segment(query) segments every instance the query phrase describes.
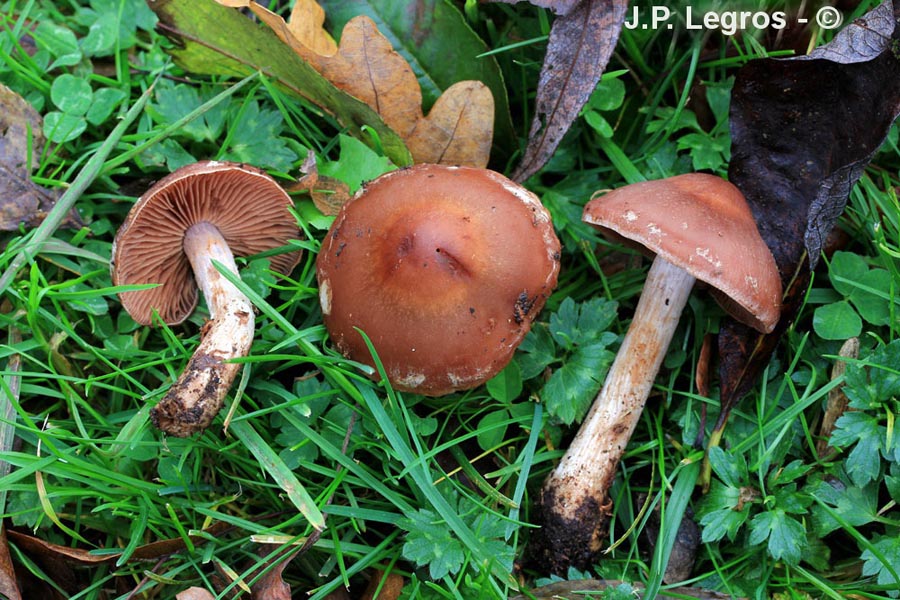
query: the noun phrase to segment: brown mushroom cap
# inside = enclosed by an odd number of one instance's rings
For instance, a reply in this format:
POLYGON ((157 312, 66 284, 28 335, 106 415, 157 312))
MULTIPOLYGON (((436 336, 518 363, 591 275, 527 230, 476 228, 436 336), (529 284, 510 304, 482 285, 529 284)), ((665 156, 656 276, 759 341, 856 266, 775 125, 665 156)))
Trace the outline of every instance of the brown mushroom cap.
POLYGON ((356 327, 368 334, 395 388, 433 396, 478 386, 504 367, 557 283, 560 247, 548 213, 533 194, 495 172, 473 168, 421 164, 378 177, 342 208, 324 241, 316 264, 324 321, 337 348, 349 358, 372 365, 374 361, 356 327))
MULTIPOLYGON (((191 266, 183 251, 182 242, 185 231, 198 222, 211 222, 221 233, 234 255, 247 256, 283 246, 300 237, 296 221, 289 211, 292 201, 285 191, 264 171, 245 164, 217 161, 202 161, 181 168, 158 181, 133 206, 114 241, 111 271, 114 285, 160 283, 156 288, 120 293, 121 302, 130 315, 140 324, 150 325, 154 308, 164 323, 177 325, 188 317, 198 303, 198 293, 191 266)), ((271 269, 288 274, 300 260, 302 252, 298 250, 270 257, 271 269)))
POLYGON ((769 248, 760 236, 753 216, 740 189, 719 177, 698 172, 664 179, 630 184, 591 200, 584 208, 583 220, 598 227, 607 236, 651 252, 686 270, 696 278, 712 286, 714 295, 722 307, 738 320, 763 332, 771 332, 779 318, 782 289, 777 267, 769 248))

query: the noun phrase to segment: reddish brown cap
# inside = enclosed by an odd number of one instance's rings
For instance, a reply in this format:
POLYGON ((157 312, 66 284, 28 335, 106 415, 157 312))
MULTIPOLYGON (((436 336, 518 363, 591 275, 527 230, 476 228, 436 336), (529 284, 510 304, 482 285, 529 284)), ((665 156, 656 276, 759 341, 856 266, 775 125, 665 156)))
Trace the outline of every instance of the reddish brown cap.
MULTIPOLYGON (((244 164, 216 161, 202 161, 181 168, 158 181, 133 206, 114 241, 111 268, 113 283, 119 285, 160 283, 156 288, 120 293, 120 299, 124 307, 137 322, 146 325, 151 323, 153 310, 157 311, 162 321, 168 324, 177 324, 185 320, 197 305, 198 293, 191 266, 183 251, 182 241, 185 231, 197 222, 210 222, 220 231, 235 256, 247 256, 281 247, 300 237, 296 221, 289 211, 292 201, 285 191, 263 170, 244 164)), ((299 250, 270 256, 271 268, 280 273, 289 273, 300 260, 302 252, 299 250)))
POLYGON ((651 252, 686 270, 696 278, 712 286, 714 295, 724 309, 738 320, 762 332, 771 332, 779 318, 782 289, 777 266, 768 247, 759 234, 755 221, 743 195, 737 187, 721 178, 709 174, 695 173, 628 185, 591 200, 584 208, 583 220, 598 227, 604 234, 651 252))
POLYGON ((341 210, 324 241, 316 264, 324 319, 335 346, 349 358, 372 365, 374 361, 355 327, 368 334, 395 388, 433 396, 478 386, 504 367, 557 283, 560 247, 548 213, 533 194, 499 174, 483 169, 422 164, 387 174, 371 182, 341 210))

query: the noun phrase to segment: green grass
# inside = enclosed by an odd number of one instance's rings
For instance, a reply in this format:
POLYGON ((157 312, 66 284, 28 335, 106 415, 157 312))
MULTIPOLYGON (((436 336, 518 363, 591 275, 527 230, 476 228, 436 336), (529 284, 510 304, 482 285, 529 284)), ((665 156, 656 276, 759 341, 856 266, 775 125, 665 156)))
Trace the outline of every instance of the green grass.
MULTIPOLYGON (((727 99, 735 69, 756 56, 785 54, 756 36, 691 35, 683 31, 624 31, 607 77, 548 165, 527 183, 549 207, 564 248, 560 284, 512 367, 488 386, 438 399, 393 393, 333 350, 321 321, 314 258, 329 223, 302 193, 295 196, 305 258, 289 276, 272 275, 261 261, 242 261, 242 287, 259 310, 256 343, 226 408, 207 433, 188 439, 165 438, 150 425, 148 413, 182 369, 198 341, 202 310, 178 327, 141 328, 121 308, 107 270, 113 237, 135 198, 166 172, 202 157, 257 163, 289 185, 310 150, 350 179, 364 168, 341 163, 343 131, 334 120, 259 74, 235 81, 181 72, 139 1, 0 1, 0 79, 45 115, 55 111, 88 126, 70 139, 61 124, 41 148, 33 181, 62 193, 56 210, 37 228, 3 233, 0 260, 0 465, 0 514, 10 532, 11 556, 37 589, 76 599, 171 598, 191 585, 245 598, 267 561, 292 556, 283 574, 296 595, 322 599, 347 586, 357 598, 379 568, 405 577, 404 598, 503 598, 555 579, 535 565, 521 566, 531 526, 531 501, 574 431, 544 386, 545 367, 556 373, 576 361, 578 317, 603 310, 597 298, 615 302, 616 317, 603 330, 622 335, 641 289, 647 265, 580 223, 581 206, 598 190, 701 168, 725 175, 728 163, 727 99), (102 119, 52 95, 53 85, 64 75, 96 105, 110 102, 102 119), (59 220, 74 205, 87 225, 81 230, 58 228, 59 220)), ((705 496, 694 486, 703 454, 693 444, 718 416, 718 388, 705 398, 695 389, 694 372, 704 335, 715 330, 723 313, 701 293, 693 295, 614 486, 609 555, 587 572, 569 572, 568 579, 617 579, 654 590, 672 588, 661 579, 681 512, 687 508, 706 533, 686 585, 752 598, 893 598, 900 587, 900 435, 896 434, 900 268, 900 222, 897 197, 900 161, 895 130, 851 195, 841 226, 847 233, 846 256, 822 260, 801 312, 752 393, 735 410, 713 462, 712 488, 705 496), (820 458, 816 451, 819 424, 830 392, 843 382, 829 377, 843 340, 816 315, 841 301, 860 314, 861 353, 845 376, 855 415, 838 429, 836 449, 820 458), (841 265, 859 261, 889 284, 880 290, 841 265), (659 542, 647 533, 658 518, 659 542)), ((516 129, 524 141, 551 17, 541 8, 467 3, 465 13, 504 71, 516 129)), ((571 394, 588 393, 596 381, 570 366, 571 394)), ((497 170, 512 170, 515 155, 497 170)), ((370 150, 368 168, 381 160, 370 150)))

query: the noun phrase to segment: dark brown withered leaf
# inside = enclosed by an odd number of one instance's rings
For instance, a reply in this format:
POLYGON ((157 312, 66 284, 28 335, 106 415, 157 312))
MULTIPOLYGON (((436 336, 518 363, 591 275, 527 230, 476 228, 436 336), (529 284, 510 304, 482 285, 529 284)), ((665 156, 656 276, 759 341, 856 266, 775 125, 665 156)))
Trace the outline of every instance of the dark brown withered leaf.
MULTIPOLYGON (((113 563, 120 559, 121 553, 95 554, 85 549, 73 548, 49 542, 40 538, 15 531, 10 531, 6 534, 17 546, 33 557, 41 557, 50 562, 61 564, 65 563, 80 566, 94 566, 106 563, 113 563)), ((130 560, 154 560, 181 551, 186 547, 184 538, 179 537, 155 541, 139 546, 130 556, 130 560)), ((205 535, 220 535, 231 526, 220 521, 204 531, 205 535)), ((198 535, 192 535, 188 538, 197 543, 201 542, 204 538, 198 535)))
POLYGON ((523 159, 512 174, 512 180, 522 182, 538 171, 550 158, 598 83, 618 40, 628 4, 626 0, 582 0, 571 11, 555 20, 552 25, 546 54, 537 86, 535 113, 523 159))
POLYGON ((893 50, 900 39, 897 13, 889 0, 849 25, 828 44, 801 58, 753 60, 738 71, 733 91, 731 111, 732 155, 728 178, 744 192, 758 222, 761 235, 770 246, 781 274, 785 292, 781 321, 775 331, 765 336, 730 320, 722 324, 719 343, 723 412, 717 431, 733 405, 749 390, 766 364, 781 335, 796 316, 825 239, 843 211, 852 188, 883 141, 900 111, 900 61, 893 50))
MULTIPOLYGON (((22 97, 0 83, 0 230, 13 231, 24 225, 29 228, 38 225, 55 204, 58 194, 37 185, 31 180, 29 169, 37 166, 44 140, 42 133, 42 121, 39 115, 22 97), (31 152, 29 157, 29 143, 31 152)), ((80 227, 82 223, 76 212, 72 212, 64 221, 63 226, 80 227)))
POLYGON ((9 600, 21 600, 21 596, 14 567, 9 550, 5 527, 0 522, 0 598, 6 598, 9 600))
MULTIPOLYGON (((287 546, 281 548, 277 554, 268 558, 263 565, 267 570, 264 575, 252 585, 252 600, 290 600, 292 596, 290 585, 283 578, 283 572, 293 558, 306 548, 287 546)), ((261 544, 257 549, 257 554, 265 559, 272 551, 279 547, 269 544, 261 544)))

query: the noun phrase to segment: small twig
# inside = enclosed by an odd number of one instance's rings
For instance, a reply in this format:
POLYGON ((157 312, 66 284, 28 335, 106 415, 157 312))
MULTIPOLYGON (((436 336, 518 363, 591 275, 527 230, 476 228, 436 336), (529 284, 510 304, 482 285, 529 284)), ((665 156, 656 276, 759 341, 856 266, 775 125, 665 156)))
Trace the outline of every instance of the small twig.
POLYGON ((145 574, 143 578, 126 597, 125 600, 132 600, 139 592, 144 585, 149 582, 150 578, 149 573, 156 573, 159 568, 163 565, 168 558, 168 556, 164 556, 159 559, 150 571, 144 570, 145 574))

